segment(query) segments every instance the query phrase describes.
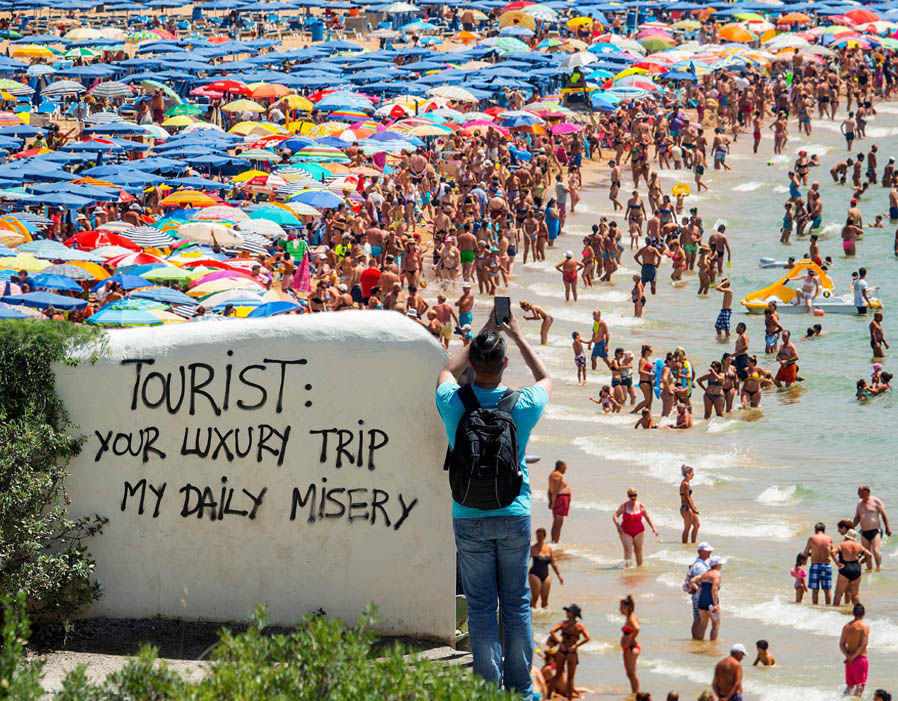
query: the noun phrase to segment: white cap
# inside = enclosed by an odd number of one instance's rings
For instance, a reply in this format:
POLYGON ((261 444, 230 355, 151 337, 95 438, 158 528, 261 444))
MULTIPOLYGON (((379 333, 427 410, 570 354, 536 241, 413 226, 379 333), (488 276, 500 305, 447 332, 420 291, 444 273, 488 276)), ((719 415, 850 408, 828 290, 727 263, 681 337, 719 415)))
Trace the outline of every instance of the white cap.
POLYGON ((696 549, 700 552, 704 551, 711 552, 715 549, 707 542, 701 542, 696 549))
POLYGON ((338 285, 338 290, 340 290, 342 292, 346 292, 348 288, 347 288, 346 284, 345 284, 342 283, 338 285))
POLYGON ((736 643, 731 647, 730 652, 731 654, 736 653, 740 653, 747 656, 747 650, 744 645, 740 643, 736 643))
POLYGON ((418 318, 418 314, 416 310, 414 309, 409 309, 406 314, 410 317, 417 318, 418 318))
POLYGON ((567 250, 565 253, 565 257, 567 258, 571 258, 573 257, 573 253, 571 250, 567 250))
POLYGON ((709 565, 712 567, 719 565, 723 565, 726 564, 727 560, 722 558, 718 556, 712 556, 708 561, 709 565))

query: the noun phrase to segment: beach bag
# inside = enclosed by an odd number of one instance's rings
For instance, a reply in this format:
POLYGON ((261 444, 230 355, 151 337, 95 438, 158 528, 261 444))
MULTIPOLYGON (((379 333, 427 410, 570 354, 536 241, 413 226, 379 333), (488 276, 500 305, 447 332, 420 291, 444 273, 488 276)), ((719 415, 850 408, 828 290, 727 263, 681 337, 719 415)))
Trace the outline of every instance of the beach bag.
POLYGON ((520 493, 524 478, 519 463, 516 425, 511 415, 520 393, 508 389, 494 408, 481 407, 470 384, 459 389, 458 395, 464 406, 465 411, 457 426, 454 448, 447 451, 444 469, 448 471, 453 500, 463 506, 483 510, 494 510, 509 506, 520 493))
POLYGON ((692 577, 691 575, 692 565, 690 565, 687 570, 682 586, 683 591, 689 594, 695 594, 699 589, 693 585, 691 581, 692 577))

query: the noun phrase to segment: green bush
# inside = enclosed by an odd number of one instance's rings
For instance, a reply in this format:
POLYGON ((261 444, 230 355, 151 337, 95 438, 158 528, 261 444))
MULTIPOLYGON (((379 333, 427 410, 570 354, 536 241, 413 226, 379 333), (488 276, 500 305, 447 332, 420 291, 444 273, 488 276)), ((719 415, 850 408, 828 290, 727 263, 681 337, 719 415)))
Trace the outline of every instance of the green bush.
POLYGON ((99 596, 99 589, 89 581, 94 565, 83 541, 100 530, 106 521, 98 516, 73 521, 66 516, 67 495, 63 483, 68 459, 79 452, 82 441, 69 436, 66 431, 71 428, 65 408, 54 390, 53 362, 73 364, 72 353, 76 348, 101 342, 101 331, 64 322, 6 321, 0 322, 0 594, 11 598, 23 591, 28 614, 35 623, 66 622, 77 612, 99 596))
MULTIPOLYGON (((67 674, 54 701, 219 701, 223 699, 313 701, 357 701, 371 699, 397 701, 437 700, 446 701, 489 701, 514 698, 474 676, 468 669, 405 657, 398 644, 383 650, 378 647, 378 637, 370 629, 374 612, 369 611, 352 628, 317 614, 307 615, 291 634, 264 634, 265 611, 259 608, 246 632, 234 634, 223 628, 206 676, 198 682, 184 681, 162 661, 156 659, 156 650, 147 646, 121 670, 96 685, 88 680, 83 666, 67 674)), ((14 688, 8 697, 23 701, 41 698, 39 665, 24 662, 21 645, 6 645, 9 639, 20 641, 27 635, 27 622, 19 604, 5 600, 4 650, 0 651, 0 698, 14 688)))

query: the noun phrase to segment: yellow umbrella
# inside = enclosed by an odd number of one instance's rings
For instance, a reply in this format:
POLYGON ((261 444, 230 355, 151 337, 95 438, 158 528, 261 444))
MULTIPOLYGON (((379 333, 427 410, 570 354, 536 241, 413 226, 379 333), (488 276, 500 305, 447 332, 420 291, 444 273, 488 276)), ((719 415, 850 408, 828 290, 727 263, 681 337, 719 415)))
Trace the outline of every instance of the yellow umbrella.
POLYGON ((530 15, 522 11, 514 10, 502 14, 499 18, 499 23, 501 27, 518 25, 529 29, 534 30, 536 26, 536 20, 530 15))
POLYGON ((184 127, 193 124, 194 120, 190 116, 184 115, 176 115, 166 119, 160 124, 164 127, 184 127))
POLYGON ((232 177, 231 180, 233 182, 246 182, 256 177, 265 177, 269 174, 262 171, 251 169, 239 174, 232 177))
POLYGON ((148 313, 163 321, 163 323, 175 323, 186 322, 185 318, 171 312, 163 310, 148 310, 148 313))
POLYGON ((646 69, 635 67, 631 67, 620 72, 614 76, 613 80, 618 80, 625 77, 632 75, 640 75, 649 73, 646 69))
POLYGON ((245 136, 255 132, 262 134, 287 134, 286 130, 279 126, 274 124, 254 122, 250 121, 245 121, 235 124, 228 132, 245 136))
POLYGON ((54 56, 53 51, 46 47, 33 44, 27 44, 23 45, 12 47, 12 56, 37 57, 46 58, 54 56))
POLYGON ((489 19, 487 15, 483 12, 479 10, 473 10, 472 13, 473 18, 477 21, 485 21, 489 19))
POLYGON ((17 270, 24 270, 30 272, 37 272, 51 265, 50 261, 40 260, 29 254, 25 253, 21 253, 15 256, 0 258, 0 267, 17 270))
POLYGON ((292 109, 304 111, 310 111, 314 108, 314 104, 304 96, 291 94, 284 97, 282 101, 285 102, 288 107, 292 109))
POLYGON ((97 264, 89 261, 72 261, 71 264, 81 268, 93 276, 93 279, 99 281, 107 278, 111 276, 104 268, 97 264))
POLYGON ((584 16, 578 16, 580 17, 575 17, 567 21, 566 26, 570 29, 576 29, 580 27, 592 25, 594 22, 593 18, 584 16))
POLYGON ((161 200, 160 205, 167 206, 192 205, 198 207, 203 207, 214 206, 219 203, 207 194, 193 190, 182 190, 173 193, 161 200))
POLYGON ((565 46, 575 49, 579 51, 586 51, 589 45, 581 40, 572 38, 568 38, 564 40, 565 46))
POLYGON ((265 108, 255 101, 246 99, 238 99, 226 104, 221 107, 222 110, 235 112, 239 111, 260 112, 264 112, 265 108))

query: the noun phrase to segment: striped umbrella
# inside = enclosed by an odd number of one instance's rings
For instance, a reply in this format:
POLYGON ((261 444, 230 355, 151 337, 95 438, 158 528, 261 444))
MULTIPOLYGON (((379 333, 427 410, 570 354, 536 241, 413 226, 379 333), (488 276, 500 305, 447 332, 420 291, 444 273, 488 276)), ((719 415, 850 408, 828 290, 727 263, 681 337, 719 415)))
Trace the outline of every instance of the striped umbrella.
POLYGON ((273 151, 268 149, 256 148, 258 149, 250 149, 240 152, 239 157, 249 160, 256 161, 280 161, 280 156, 273 151))
POLYGON ((265 237, 255 232, 250 232, 245 230, 241 230, 241 234, 245 242, 238 248, 254 254, 266 253, 271 242, 265 237))
MULTIPOLYGON (((9 79, 2 79, 0 82, 0 89, 15 96, 22 96, 34 94, 34 89, 27 85, 17 81, 9 79)), ((14 113, 3 112, 3 115, 14 113)), ((17 118, 17 124, 22 122, 17 118)))
POLYGON ((525 53, 530 51, 529 46, 523 42, 513 37, 501 37, 496 42, 495 47, 499 53, 505 54, 510 53, 525 53))
POLYGON ((150 247, 159 248, 170 246, 175 240, 172 236, 154 227, 146 226, 132 227, 124 230, 123 234, 139 246, 146 248, 150 247))
POLYGON ((343 152, 336 148, 318 145, 310 145, 299 150, 291 160, 297 160, 321 162, 340 162, 347 163, 351 161, 343 152))
POLYGON ((368 115, 360 111, 349 109, 341 109, 330 113, 327 119, 341 120, 343 121, 356 122, 368 119, 368 115))
POLYGON ((162 39, 161 35, 153 32, 143 31, 136 31, 127 35, 125 39, 126 43, 139 43, 153 41, 157 41, 162 39))
POLYGON ((86 87, 77 81, 63 80, 52 82, 43 91, 43 95, 53 95, 57 96, 77 94, 85 91, 86 87))
POLYGON ((93 97, 110 99, 128 97, 133 94, 133 89, 129 86, 123 83, 116 81, 107 81, 99 84, 87 92, 93 97))

